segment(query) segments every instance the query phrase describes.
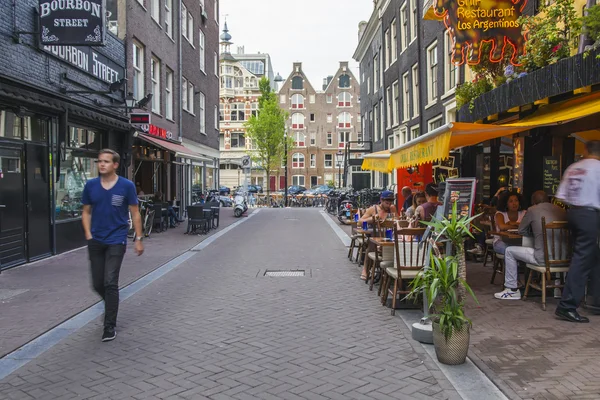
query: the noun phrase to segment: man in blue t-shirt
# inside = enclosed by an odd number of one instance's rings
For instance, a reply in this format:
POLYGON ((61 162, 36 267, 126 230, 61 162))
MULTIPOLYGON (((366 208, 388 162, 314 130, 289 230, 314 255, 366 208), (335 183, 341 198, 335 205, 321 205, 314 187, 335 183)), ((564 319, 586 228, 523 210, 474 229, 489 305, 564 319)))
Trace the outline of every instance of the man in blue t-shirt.
POLYGON ((129 210, 131 214, 136 234, 135 245, 135 250, 138 255, 142 254, 144 250, 142 242, 142 227, 135 185, 130 181, 117 175, 120 158, 119 154, 109 149, 100 150, 97 161, 100 177, 89 180, 85 186, 82 197, 83 208, 82 219, 83 228, 88 245, 88 249, 91 267, 92 279, 94 290, 105 300, 105 312, 104 329, 102 341, 112 341, 116 336, 116 323, 119 301, 119 290, 118 281, 121 265, 126 249, 127 234, 129 227, 129 210))

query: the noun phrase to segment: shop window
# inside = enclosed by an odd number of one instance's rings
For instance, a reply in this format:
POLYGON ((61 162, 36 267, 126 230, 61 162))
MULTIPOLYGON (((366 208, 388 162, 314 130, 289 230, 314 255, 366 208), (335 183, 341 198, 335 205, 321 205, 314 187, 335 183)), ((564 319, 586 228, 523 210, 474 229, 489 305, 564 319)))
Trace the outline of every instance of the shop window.
POLYGON ((47 120, 30 116, 20 117, 10 112, 1 111, 0 120, 0 137, 22 140, 46 142, 48 138, 49 125, 47 120))

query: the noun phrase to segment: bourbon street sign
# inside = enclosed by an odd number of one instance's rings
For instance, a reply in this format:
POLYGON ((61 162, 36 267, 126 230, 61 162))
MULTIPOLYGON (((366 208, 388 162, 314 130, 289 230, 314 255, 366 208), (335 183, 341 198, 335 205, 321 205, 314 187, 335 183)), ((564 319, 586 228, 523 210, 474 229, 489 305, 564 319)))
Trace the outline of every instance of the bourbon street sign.
POLYGON ((435 15, 443 20, 453 43, 452 63, 460 65, 466 62, 471 65, 478 64, 481 60, 481 54, 480 49, 484 42, 491 42, 491 50, 489 56, 490 61, 495 62, 501 61, 507 48, 512 47, 512 56, 510 62, 514 65, 520 65, 517 58, 525 53, 525 38, 522 33, 522 27, 518 20, 528 0, 435 0, 434 11, 435 15))
POLYGON ((98 46, 104 45, 105 37, 105 23, 106 9, 105 0, 39 0, 40 30, 41 45, 65 45, 98 46))

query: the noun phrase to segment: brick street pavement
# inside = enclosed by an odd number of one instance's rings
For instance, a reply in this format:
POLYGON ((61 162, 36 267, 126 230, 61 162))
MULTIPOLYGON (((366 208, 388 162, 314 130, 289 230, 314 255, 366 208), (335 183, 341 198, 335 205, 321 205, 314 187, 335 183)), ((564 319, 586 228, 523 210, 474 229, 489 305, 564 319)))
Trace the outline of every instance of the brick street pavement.
POLYGON ((258 214, 216 241, 177 268, 128 299, 121 306, 117 340, 109 343, 100 343, 101 320, 95 320, 0 382, 0 397, 10 399, 126 399, 460 399, 458 394, 423 349, 411 340, 404 324, 379 305, 378 300, 356 276, 356 266, 346 261, 346 250, 316 209, 263 209, 258 214), (271 278, 263 276, 265 269, 305 269, 308 277, 271 278))
MULTIPOLYGON (((32 264, 4 271, 0 276, 0 357, 14 350, 79 312, 99 301, 98 297, 92 290, 86 248, 69 253, 60 255, 32 264)), ((163 233, 153 233, 145 242, 145 254, 141 257, 136 256, 130 243, 121 269, 120 284, 123 287, 191 248, 209 236, 203 235, 184 235, 186 223, 182 223, 178 228, 170 229, 163 233)), ((223 208, 220 217, 219 231, 235 222, 232 208, 223 208)), ((211 230, 210 235, 217 231, 211 230)))

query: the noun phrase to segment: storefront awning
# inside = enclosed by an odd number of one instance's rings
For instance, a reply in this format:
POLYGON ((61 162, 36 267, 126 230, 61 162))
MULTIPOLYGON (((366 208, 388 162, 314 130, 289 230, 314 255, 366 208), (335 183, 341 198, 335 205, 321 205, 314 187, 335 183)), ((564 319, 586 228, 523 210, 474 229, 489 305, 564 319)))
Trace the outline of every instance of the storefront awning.
POLYGON ((592 95, 577 98, 543 107, 533 114, 515 123, 501 125, 464 123, 450 123, 392 150, 390 160, 390 167, 394 169, 404 168, 444 159, 448 157, 451 150, 462 147, 474 145, 484 141, 510 135, 527 130, 543 126, 555 125, 581 118, 600 112, 600 92, 592 95))
POLYGON ((390 173, 393 169, 390 163, 390 155, 391 155, 389 150, 384 150, 378 152, 367 154, 363 157, 362 170, 367 170, 376 171, 384 173, 390 173))
POLYGON ((137 139, 138 138, 154 145, 165 150, 175 153, 176 157, 196 159, 198 158, 203 159, 201 156, 193 152, 182 145, 152 137, 144 134, 138 133, 137 139))

